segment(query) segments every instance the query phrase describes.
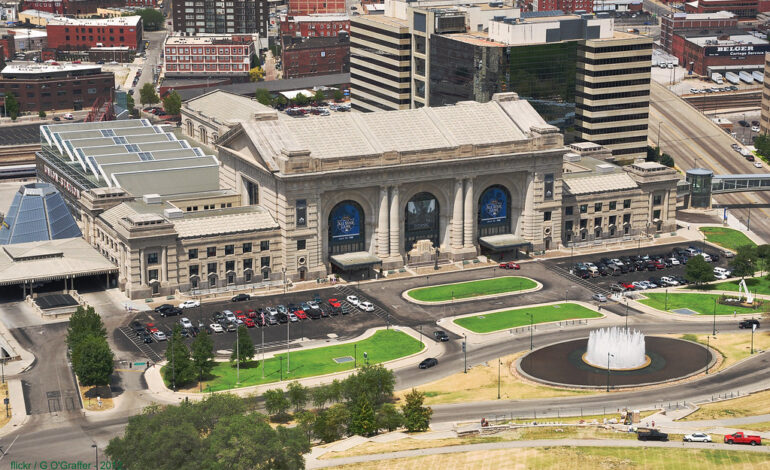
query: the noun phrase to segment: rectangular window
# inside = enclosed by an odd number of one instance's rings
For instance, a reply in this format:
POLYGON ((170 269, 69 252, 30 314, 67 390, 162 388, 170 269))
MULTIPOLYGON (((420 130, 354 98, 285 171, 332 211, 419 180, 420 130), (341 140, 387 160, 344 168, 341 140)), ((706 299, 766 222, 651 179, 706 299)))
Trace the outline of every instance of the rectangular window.
POLYGON ((543 220, 546 221, 550 221, 552 216, 552 212, 550 211, 545 211, 543 214, 543 220))
POLYGON ((147 256, 147 264, 157 264, 158 262, 158 253, 149 253, 147 256))
POLYGON ((225 269, 227 272, 234 271, 235 269, 235 261, 226 261, 226 264, 225 269))
POLYGON ((188 259, 197 259, 198 257, 198 249, 189 249, 188 252, 188 259))
POLYGON ((253 259, 249 258, 243 260, 243 266, 244 270, 253 268, 253 259))
POLYGON ((626 209, 630 208, 631 206, 631 199, 625 199, 623 202, 623 208, 626 209))
POLYGON ((581 204, 580 207, 580 213, 582 214, 587 213, 587 209, 588 205, 586 204, 581 204))
POLYGON ((243 243, 242 249, 243 253, 248 253, 252 252, 252 243, 243 243))
POLYGON ((601 227, 602 223, 602 217, 595 217, 594 220, 594 227, 601 227))
POLYGON ((573 231, 573 221, 570 220, 570 221, 565 222, 565 232, 570 233, 573 231))
POLYGON ((215 247, 207 247, 207 257, 215 257, 217 253, 217 248, 215 247))
POLYGON ((158 280, 158 272, 160 272, 156 269, 150 269, 152 270, 148 270, 148 279, 149 281, 158 280))
POLYGON ((661 210, 658 209, 653 211, 653 219, 657 219, 660 220, 661 214, 661 210))
POLYGON ((568 206, 566 207, 565 208, 565 215, 571 216, 572 214, 573 216, 574 206, 568 206))
POLYGON ((546 174, 544 178, 544 199, 553 199, 554 181, 554 174, 546 174))
POLYGON ((261 267, 269 267, 270 265, 270 257, 268 256, 264 256, 266 257, 261 257, 261 267))
POLYGON ((596 203, 595 204, 595 212, 601 212, 603 204, 600 202, 596 203))
POLYGON ((225 245, 225 255, 230 255, 234 254, 234 245, 230 244, 229 245, 225 245))
POLYGON ((630 224, 631 216, 630 214, 624 214, 623 216, 623 220, 624 224, 630 224))
POLYGON ((581 219, 580 222, 580 228, 582 229, 586 229, 587 227, 587 219, 581 219))
POLYGON ((616 201, 612 201, 610 202, 609 203, 609 210, 616 210, 616 205, 617 205, 616 201))
POLYGON ((296 201, 296 226, 306 226, 307 222, 306 218, 307 214, 307 205, 305 199, 300 199, 296 201))
POLYGON ((609 225, 615 225, 616 223, 616 218, 618 218, 614 215, 610 216, 609 217, 609 225))
POLYGON ((269 240, 265 240, 260 242, 260 251, 268 251, 270 248, 270 244, 269 240))
POLYGON ((216 273, 217 271, 217 263, 213 262, 215 263, 208 263, 207 267, 208 271, 208 274, 216 273))
POLYGON ((190 276, 199 275, 199 265, 190 265, 189 268, 189 274, 190 276))
POLYGON ((304 240, 297 240, 297 250, 305 250, 306 248, 306 240, 302 239, 304 240))
POLYGON ((654 195, 653 198, 653 205, 661 205, 662 203, 662 195, 654 195))

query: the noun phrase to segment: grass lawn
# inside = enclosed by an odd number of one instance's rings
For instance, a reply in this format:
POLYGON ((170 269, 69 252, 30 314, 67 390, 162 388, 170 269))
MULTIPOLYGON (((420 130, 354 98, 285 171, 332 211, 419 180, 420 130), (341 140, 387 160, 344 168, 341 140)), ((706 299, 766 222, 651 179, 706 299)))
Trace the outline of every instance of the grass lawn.
POLYGON ((719 402, 703 404, 697 411, 689 415, 680 421, 691 421, 746 417, 770 413, 770 391, 763 391, 754 394, 719 402))
MULTIPOLYGON (((613 418, 620 419, 620 413, 610 413, 604 414, 563 417, 556 418, 550 417, 542 419, 548 422, 556 422, 566 424, 579 424, 581 420, 585 424, 602 423, 605 418, 609 420, 613 418)), ((511 424, 529 424, 535 421, 541 422, 541 419, 528 418, 530 419, 515 419, 508 422, 511 424)), ((640 412, 640 419, 643 420, 650 416, 659 412, 659 410, 648 410, 640 412)))
MULTIPOLYGON (((491 400, 497 399, 497 391, 498 369, 496 360, 491 360, 485 363, 469 368, 467 374, 461 370, 457 373, 429 383, 415 387, 420 391, 426 393, 425 404, 430 405, 491 400)), ((501 378, 501 399, 527 399, 557 397, 566 397, 596 393, 592 391, 561 389, 522 381, 516 376, 511 373, 512 366, 525 352, 518 353, 502 357, 501 378)), ((403 403, 402 397, 412 389, 397 391, 395 395, 396 399, 403 403)))
MULTIPOLYGON (((747 329, 737 333, 718 333, 716 338, 711 337, 707 343, 706 335, 699 335, 689 334, 680 336, 680 338, 692 341, 696 341, 704 345, 708 344, 711 348, 715 349, 721 353, 724 359, 719 368, 723 369, 751 355, 751 330, 747 329)), ((759 330, 754 335, 754 345, 755 351, 770 349, 770 332, 759 330)))
MULTIPOLYGON (((391 329, 378 331, 372 336, 364 340, 356 342, 310 349, 303 349, 291 352, 290 356, 291 372, 287 373, 287 360, 285 352, 265 360, 263 379, 261 362, 257 360, 242 364, 240 368, 240 387, 276 382, 282 379, 296 379, 354 369, 354 361, 337 363, 332 359, 354 354, 354 344, 357 345, 357 363, 360 367, 364 360, 363 353, 367 352, 369 364, 381 363, 418 352, 422 349, 423 344, 405 333, 391 329)), ((203 391, 217 391, 236 388, 236 368, 228 362, 217 363, 212 372, 214 378, 203 382, 203 391)), ((196 385, 193 390, 200 390, 196 385)))
MULTIPOLYGON (((0 414, 0 428, 6 425, 9 421, 11 416, 13 415, 14 411, 9 404, 8 411, 9 409, 8 416, 5 414, 0 414)), ((8 397, 8 386, 7 382, 0 384, 0 396, 4 397, 8 397)))
POLYGON ((643 448, 621 447, 563 447, 524 448, 485 450, 374 461, 335 467, 339 469, 376 470, 409 470, 417 468, 424 470, 492 469, 620 469, 661 470, 678 470, 690 468, 701 470, 758 470, 766 468, 770 465, 770 454, 737 450, 729 450, 641 447, 643 448))
POLYGON ((599 313, 578 304, 566 303, 528 308, 520 308, 475 316, 466 317, 454 320, 454 323, 475 333, 485 333, 523 326, 530 324, 529 312, 532 316, 534 324, 575 319, 593 318, 602 317, 599 313))
MULTIPOLYGON (((760 277, 753 278, 745 278, 746 285, 750 291, 756 294, 770 294, 770 280, 760 277)), ((718 290, 738 292, 740 280, 736 280, 734 281, 727 281, 709 285, 710 290, 718 290)))
POLYGON ((435 302, 450 301, 454 299, 461 299, 519 291, 535 288, 538 284, 531 279, 525 277, 515 276, 505 276, 496 278, 472 281, 414 289, 409 292, 408 296, 418 301, 431 302, 435 302))
MULTIPOLYGON (((714 312, 715 300, 721 296, 714 294, 676 293, 668 293, 667 306, 668 311, 671 311, 682 308, 686 308, 703 315, 712 315, 714 312)), ((643 304, 659 310, 666 310, 666 293, 643 293, 648 298, 639 300, 643 304)), ((736 311, 740 314, 763 313, 760 307, 755 309, 724 305, 716 303, 716 315, 731 315, 736 311)))
POLYGON ((759 422, 757 423, 740 425, 740 428, 749 431, 761 432, 765 432, 770 431, 770 422, 759 422))
POLYGON ((736 251, 739 246, 748 245, 756 246, 756 243, 749 239, 745 234, 740 231, 728 228, 718 227, 701 227, 700 231, 704 233, 708 242, 711 242, 733 251, 736 251))

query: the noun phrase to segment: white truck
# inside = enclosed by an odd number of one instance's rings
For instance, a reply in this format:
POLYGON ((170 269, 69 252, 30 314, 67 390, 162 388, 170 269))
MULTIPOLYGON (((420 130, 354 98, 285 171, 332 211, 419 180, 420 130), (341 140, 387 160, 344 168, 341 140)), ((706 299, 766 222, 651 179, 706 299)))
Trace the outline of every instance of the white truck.
POLYGON ((712 73, 711 76, 711 80, 716 83, 721 85, 722 83, 723 85, 723 78, 721 74, 719 73, 712 73))

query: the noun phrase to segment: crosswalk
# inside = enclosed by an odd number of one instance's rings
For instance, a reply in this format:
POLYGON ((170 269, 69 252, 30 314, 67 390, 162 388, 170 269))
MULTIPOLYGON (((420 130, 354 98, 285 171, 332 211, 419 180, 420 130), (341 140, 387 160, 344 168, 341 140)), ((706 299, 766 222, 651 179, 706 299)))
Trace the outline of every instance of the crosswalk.
POLYGON ((361 293, 349 286, 345 285, 337 285, 336 288, 340 293, 337 298, 346 303, 351 310, 351 312, 372 313, 380 318, 390 324, 390 314, 376 303, 372 301, 372 300, 361 295, 361 293), (354 295, 361 301, 368 301, 372 303, 374 307, 374 312, 365 312, 357 307, 347 302, 345 298, 350 295, 354 295))
POLYGON ((572 274, 567 270, 558 266, 548 263, 544 263, 544 266, 549 270, 559 275, 572 283, 580 285, 588 289, 594 293, 599 293, 603 294, 609 298, 613 293, 597 284, 591 283, 586 280, 572 274))

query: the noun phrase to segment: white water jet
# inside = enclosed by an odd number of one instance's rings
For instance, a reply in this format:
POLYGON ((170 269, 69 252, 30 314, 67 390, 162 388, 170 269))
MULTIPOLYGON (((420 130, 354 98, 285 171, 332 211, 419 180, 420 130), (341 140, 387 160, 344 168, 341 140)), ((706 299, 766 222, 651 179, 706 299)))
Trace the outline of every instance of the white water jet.
POLYGON ((632 330, 620 327, 613 327, 596 330, 590 332, 584 361, 598 368, 606 369, 609 365, 609 369, 631 369, 643 366, 647 361, 645 353, 645 341, 644 336, 639 330, 632 330))

